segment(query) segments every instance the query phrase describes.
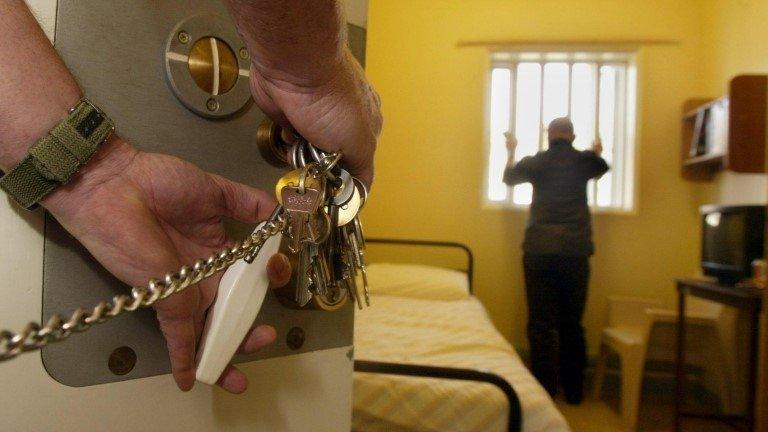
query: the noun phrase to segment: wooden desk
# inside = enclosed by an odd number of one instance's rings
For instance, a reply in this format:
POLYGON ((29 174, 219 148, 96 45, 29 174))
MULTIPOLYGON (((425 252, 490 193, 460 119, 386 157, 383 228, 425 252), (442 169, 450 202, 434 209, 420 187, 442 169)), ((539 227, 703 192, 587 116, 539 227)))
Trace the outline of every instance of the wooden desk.
POLYGON ((696 279, 681 279, 676 281, 679 299, 678 306, 676 373, 676 390, 674 430, 678 432, 682 430, 682 419, 686 417, 693 417, 720 421, 740 430, 755 431, 755 404, 756 396, 758 335, 763 292, 759 288, 728 286, 719 284, 710 280, 696 279), (692 413, 684 411, 685 379, 685 303, 686 294, 695 296, 737 308, 745 311, 749 314, 750 330, 749 334, 750 342, 749 349, 747 411, 744 416, 738 416, 692 413))
MULTIPOLYGON (((758 374, 756 420, 756 432, 768 432, 768 313, 766 313, 766 308, 763 308, 761 315, 762 315, 760 342, 760 353, 758 359, 758 374)), ((763 302, 768 306, 768 290, 764 290, 763 302)))

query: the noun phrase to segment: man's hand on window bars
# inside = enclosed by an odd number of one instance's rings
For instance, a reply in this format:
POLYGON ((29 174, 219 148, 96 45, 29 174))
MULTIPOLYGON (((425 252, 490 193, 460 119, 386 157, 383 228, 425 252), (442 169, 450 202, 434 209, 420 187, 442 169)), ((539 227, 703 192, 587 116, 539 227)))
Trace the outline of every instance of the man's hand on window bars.
POLYGON ((602 143, 600 138, 596 138, 593 142, 591 151, 592 150, 597 156, 602 156, 603 148, 602 143))
POLYGON ((505 138, 505 142, 508 153, 508 158, 510 161, 513 160, 518 143, 516 138, 512 132, 505 132, 504 134, 505 138))

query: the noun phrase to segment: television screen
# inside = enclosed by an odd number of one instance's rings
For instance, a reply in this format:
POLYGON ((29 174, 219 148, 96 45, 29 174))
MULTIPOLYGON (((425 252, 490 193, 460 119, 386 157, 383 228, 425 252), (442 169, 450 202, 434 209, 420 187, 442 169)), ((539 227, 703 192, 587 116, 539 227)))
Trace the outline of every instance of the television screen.
POLYGON ((702 238, 702 267, 706 275, 717 277, 721 282, 731 284, 751 275, 751 264, 754 259, 763 257, 766 207, 752 205, 750 206, 706 206, 702 208, 703 223, 702 238))
POLYGON ((745 214, 741 212, 728 213, 720 212, 711 212, 704 217, 703 256, 703 262, 716 263, 723 267, 731 267, 738 271, 745 260, 744 242, 746 235, 745 231, 746 227, 745 214))

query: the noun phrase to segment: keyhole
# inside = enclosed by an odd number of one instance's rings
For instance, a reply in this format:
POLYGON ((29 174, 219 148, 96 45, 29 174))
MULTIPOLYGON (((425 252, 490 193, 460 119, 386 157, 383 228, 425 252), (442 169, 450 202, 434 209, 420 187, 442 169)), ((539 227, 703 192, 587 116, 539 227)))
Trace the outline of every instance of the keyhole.
POLYGON ((239 68, 235 53, 229 45, 220 39, 213 37, 205 37, 196 41, 191 48, 188 63, 190 74, 199 88, 213 96, 224 94, 233 88, 238 78, 239 68))

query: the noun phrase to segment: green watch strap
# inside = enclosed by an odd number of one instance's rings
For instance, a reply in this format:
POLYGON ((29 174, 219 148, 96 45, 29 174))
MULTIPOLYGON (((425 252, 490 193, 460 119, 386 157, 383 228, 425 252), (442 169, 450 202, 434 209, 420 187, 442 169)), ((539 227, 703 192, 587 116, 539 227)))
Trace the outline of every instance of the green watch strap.
POLYGON ((33 208, 40 200, 59 186, 68 182, 88 161, 95 153, 99 145, 108 139, 114 129, 112 121, 100 110, 86 99, 82 99, 71 111, 69 116, 57 126, 47 135, 32 146, 27 157, 18 165, 0 179, 0 188, 10 195, 18 204, 27 209, 33 208))

